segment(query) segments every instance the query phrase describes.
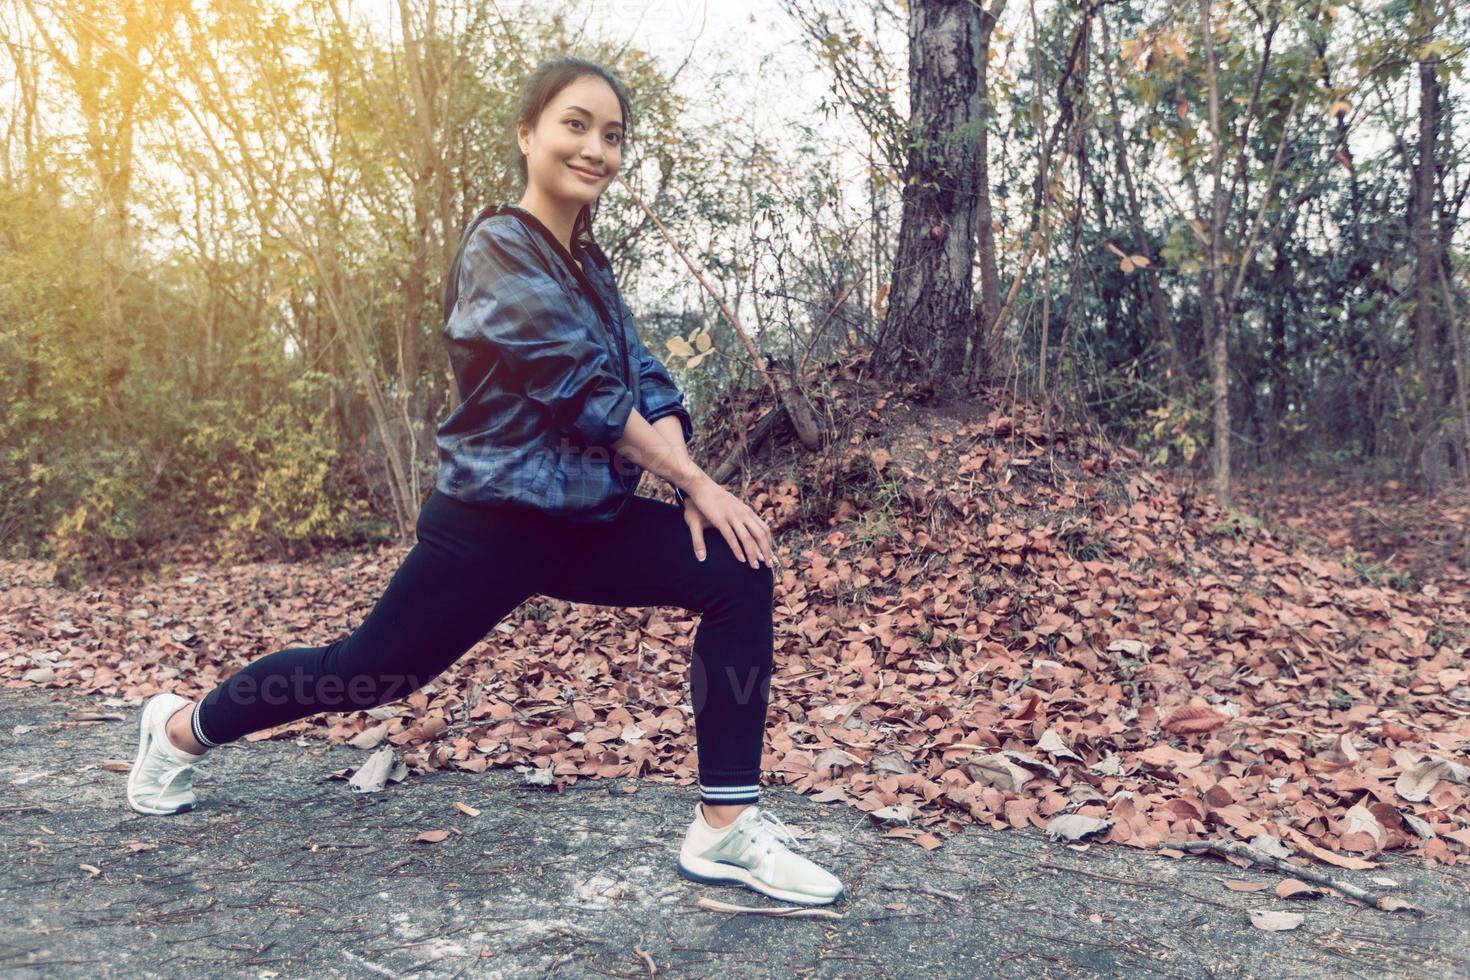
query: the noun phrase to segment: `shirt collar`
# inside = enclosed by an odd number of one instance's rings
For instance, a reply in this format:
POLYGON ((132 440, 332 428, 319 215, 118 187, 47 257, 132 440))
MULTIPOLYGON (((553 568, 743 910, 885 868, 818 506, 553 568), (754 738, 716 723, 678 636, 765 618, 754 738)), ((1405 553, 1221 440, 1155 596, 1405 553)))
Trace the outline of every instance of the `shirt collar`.
MULTIPOLYGON (((520 219, 529 227, 540 235, 546 243, 561 260, 569 273, 580 279, 582 276, 579 272, 573 256, 548 227, 530 211, 512 202, 504 202, 497 208, 497 213, 509 213, 520 219)), ((600 270, 606 260, 598 246, 594 242, 587 248, 577 247, 574 241, 574 246, 580 254, 583 264, 583 269, 594 268, 600 270)))

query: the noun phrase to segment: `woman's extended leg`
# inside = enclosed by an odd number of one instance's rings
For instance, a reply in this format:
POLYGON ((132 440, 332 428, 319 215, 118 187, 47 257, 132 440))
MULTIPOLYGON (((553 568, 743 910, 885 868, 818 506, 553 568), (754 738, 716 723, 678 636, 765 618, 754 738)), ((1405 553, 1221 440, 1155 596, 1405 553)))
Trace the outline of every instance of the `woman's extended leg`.
POLYGON ((697 561, 680 507, 644 497, 634 497, 615 521, 582 527, 567 541, 574 557, 549 574, 541 589, 545 595, 577 602, 623 606, 675 605, 702 614, 694 639, 690 679, 697 741, 701 800, 711 806, 755 803, 758 799, 761 756, 773 661, 773 572, 763 564, 754 569, 738 561, 721 534, 711 529, 706 531, 707 559, 697 561))
POLYGON ((327 646, 288 648, 255 660, 216 686, 196 705, 169 691, 152 696, 140 710, 138 751, 126 786, 129 805, 140 813, 175 814, 192 808, 196 801, 191 784, 194 765, 208 748, 320 712, 365 709, 402 697, 428 682, 477 643, 502 617, 536 591, 550 564, 565 560, 554 528, 549 528, 544 514, 522 508, 469 506, 434 491, 422 509, 417 524, 418 540, 367 617, 352 633, 327 646), (190 737, 181 740, 169 732, 170 720, 190 723, 190 737))
POLYGON ((193 715, 193 735, 204 747, 214 746, 320 712, 360 710, 401 698, 427 683, 481 640, 504 616, 537 591, 543 572, 545 516, 519 509, 486 508, 464 504, 435 491, 426 502, 417 521, 418 539, 367 617, 351 634, 325 646, 290 648, 257 659, 221 683, 200 701, 193 715))

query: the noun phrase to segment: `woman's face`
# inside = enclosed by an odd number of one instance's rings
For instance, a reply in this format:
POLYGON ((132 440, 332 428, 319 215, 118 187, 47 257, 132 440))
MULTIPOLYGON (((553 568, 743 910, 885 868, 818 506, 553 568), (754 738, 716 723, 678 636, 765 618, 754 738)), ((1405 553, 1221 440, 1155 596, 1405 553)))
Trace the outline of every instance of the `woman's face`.
POLYGON ((566 200, 578 206, 592 202, 607 188, 620 167, 623 130, 621 107, 614 91, 602 79, 592 76, 583 76, 563 88, 544 108, 533 131, 522 125, 518 126, 517 140, 526 157, 528 185, 547 198, 566 200))

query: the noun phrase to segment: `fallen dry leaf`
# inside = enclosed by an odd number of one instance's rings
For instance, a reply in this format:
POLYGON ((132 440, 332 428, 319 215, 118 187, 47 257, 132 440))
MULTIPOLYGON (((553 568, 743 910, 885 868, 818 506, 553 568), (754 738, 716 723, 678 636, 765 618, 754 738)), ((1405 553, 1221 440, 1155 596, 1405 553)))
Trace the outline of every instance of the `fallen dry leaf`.
POLYGON ((1274 890, 1277 896, 1283 898, 1319 898, 1326 894, 1323 890, 1315 886, 1293 878, 1288 878, 1279 883, 1274 890))
POLYGON ((1341 846, 1345 849, 1357 851, 1375 851, 1383 848, 1387 838, 1387 832, 1370 809, 1360 802, 1348 810, 1344 817, 1340 834, 1341 846))
POLYGON ((1255 850, 1268 855, 1284 859, 1290 857, 1293 852, 1278 838, 1268 834, 1260 834, 1250 840, 1249 845, 1255 850))
POLYGON ((1074 813, 1055 817, 1045 826, 1045 832, 1054 840, 1064 839, 1074 841, 1086 836, 1106 830, 1113 824, 1112 820, 1086 816, 1074 813))
POLYGON ((1419 907, 1414 905, 1403 899, 1393 896, 1383 896, 1378 901, 1378 907, 1387 911, 1407 911, 1422 914, 1423 910, 1419 907))
POLYGON ((1303 923, 1305 917, 1299 913, 1270 910, 1250 910, 1249 914, 1251 923, 1255 928, 1268 931, 1283 931, 1295 929, 1303 923))
POLYGON ((1303 850, 1327 863, 1350 870, 1366 870, 1377 867, 1378 863, 1364 859, 1338 854, 1317 845, 1294 828, 1286 827, 1287 834, 1303 850))
POLYGON ((1019 791, 1032 777, 1027 770, 1015 764, 1006 756, 998 754, 988 754, 974 758, 968 767, 971 777, 978 782, 1004 790, 1019 791))
POLYGON ((1055 757, 1067 758, 1082 762, 1082 758, 1074 753, 1054 730, 1048 728, 1037 741, 1036 747, 1055 757))
POLYGON ((1395 790, 1402 797, 1411 802, 1423 802, 1438 781, 1449 775, 1449 765, 1446 760, 1431 758, 1427 758, 1404 769, 1395 782, 1395 790))
POLYGON ((385 724, 380 724, 364 730, 351 738, 347 740, 349 745, 361 749, 372 749, 377 747, 387 734, 389 727, 385 724))
POLYGON ((868 812, 868 816, 871 821, 880 825, 895 825, 906 826, 911 823, 914 813, 913 808, 905 805, 895 805, 868 812))
POLYGON ((1161 724, 1166 731, 1177 734, 1201 733, 1213 731, 1230 721, 1229 717, 1205 705, 1193 705, 1175 709, 1161 724))
POLYGON ((1250 893, 1262 891, 1271 887, 1269 883, 1261 882, 1251 882, 1231 879, 1223 881, 1226 888, 1233 891, 1250 893))
POLYGON ((354 791, 360 793, 368 793, 381 791, 389 781, 397 782, 407 777, 407 765, 395 756, 393 747, 384 747, 373 753, 349 779, 349 784, 354 791))

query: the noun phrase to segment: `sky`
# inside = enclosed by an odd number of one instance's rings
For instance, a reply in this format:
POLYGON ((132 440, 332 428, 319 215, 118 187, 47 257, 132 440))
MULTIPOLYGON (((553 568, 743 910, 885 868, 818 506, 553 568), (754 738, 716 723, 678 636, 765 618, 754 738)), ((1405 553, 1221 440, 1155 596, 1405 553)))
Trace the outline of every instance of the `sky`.
POLYGON ((818 102, 830 85, 828 78, 814 69, 812 56, 803 50, 799 29, 774 0, 746 0, 722 3, 705 0, 597 0, 576 5, 577 15, 586 16, 588 25, 608 38, 628 42, 658 56, 668 72, 687 62, 676 84, 696 104, 703 104, 699 85, 714 72, 734 72, 749 79, 742 91, 770 96, 765 107, 787 114, 815 114, 818 102))
MULTIPOLYGON (((831 75, 817 64, 799 27, 776 0, 741 0, 721 3, 716 0, 580 0, 572 8, 573 26, 584 20, 588 36, 599 36, 615 44, 625 43, 653 54, 666 74, 678 73, 674 88, 686 97, 691 124, 716 126, 728 122, 745 128, 755 123, 757 131, 779 143, 793 122, 815 127, 830 150, 851 158, 841 172, 851 175, 852 187, 861 186, 861 166, 868 139, 855 117, 845 111, 823 114, 822 99, 834 100, 831 75), (733 92, 740 101, 727 100, 733 92)), ((883 40, 884 49, 902 59, 907 38, 901 33, 883 40)), ((518 5, 535 6, 535 0, 514 0, 500 6, 510 18, 518 5)))

